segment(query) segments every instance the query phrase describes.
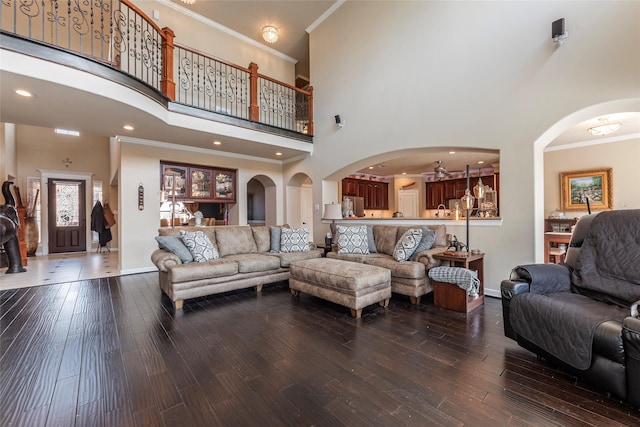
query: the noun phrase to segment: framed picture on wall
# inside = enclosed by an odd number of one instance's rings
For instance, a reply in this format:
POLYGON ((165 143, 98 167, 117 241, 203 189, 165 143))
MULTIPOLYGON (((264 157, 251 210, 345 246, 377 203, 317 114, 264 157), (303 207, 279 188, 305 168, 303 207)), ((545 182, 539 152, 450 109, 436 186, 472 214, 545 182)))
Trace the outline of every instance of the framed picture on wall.
POLYGON ((214 169, 214 200, 218 202, 227 203, 236 203, 236 170, 224 169, 214 169))
POLYGON ((562 210, 567 211, 587 211, 587 197, 592 211, 605 210, 613 208, 613 193, 612 168, 604 168, 600 169, 566 172, 560 173, 561 197, 562 210))

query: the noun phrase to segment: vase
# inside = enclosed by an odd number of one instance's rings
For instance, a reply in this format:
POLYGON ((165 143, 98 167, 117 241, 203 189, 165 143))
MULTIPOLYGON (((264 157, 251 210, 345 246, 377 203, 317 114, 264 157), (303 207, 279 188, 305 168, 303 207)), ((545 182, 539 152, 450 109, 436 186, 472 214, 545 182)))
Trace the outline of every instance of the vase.
POLYGON ((25 240, 26 246, 27 256, 35 256, 36 251, 38 246, 39 236, 38 224, 35 217, 25 217, 25 240))

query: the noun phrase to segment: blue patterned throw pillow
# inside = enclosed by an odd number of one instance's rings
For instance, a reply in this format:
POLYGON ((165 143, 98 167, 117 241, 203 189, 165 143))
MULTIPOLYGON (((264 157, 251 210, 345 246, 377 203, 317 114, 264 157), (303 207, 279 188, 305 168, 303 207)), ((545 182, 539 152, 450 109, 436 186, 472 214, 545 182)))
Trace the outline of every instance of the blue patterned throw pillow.
POLYGON ((337 236, 338 254, 370 254, 367 229, 367 225, 355 226, 345 226, 337 225, 337 236))
POLYGON ((195 262, 203 262, 219 258, 219 254, 216 248, 205 234, 201 231, 189 232, 182 230, 180 232, 180 237, 193 256, 195 262))
POLYGON ((398 241, 394 247, 393 256, 395 260, 400 262, 408 260, 415 251, 421 241, 423 232, 421 229, 408 229, 398 241))
POLYGON ((302 228, 297 229, 283 228, 281 229, 280 252, 284 253, 299 252, 310 252, 309 239, 309 230, 302 228))

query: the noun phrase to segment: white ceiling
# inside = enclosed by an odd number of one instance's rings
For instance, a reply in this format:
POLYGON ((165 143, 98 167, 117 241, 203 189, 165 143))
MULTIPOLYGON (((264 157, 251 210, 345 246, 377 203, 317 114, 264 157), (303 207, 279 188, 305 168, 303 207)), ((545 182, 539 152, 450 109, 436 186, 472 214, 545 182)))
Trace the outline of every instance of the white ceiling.
MULTIPOLYGON (((288 148, 277 149, 272 145, 256 143, 247 139, 220 137, 214 133, 169 125, 144 111, 83 91, 30 78, 17 74, 1 71, 0 76, 0 121, 46 127, 65 127, 96 135, 107 136, 121 135, 123 117, 136 125, 136 130, 129 135, 136 138, 180 144, 210 149, 213 140, 221 139, 223 143, 217 150, 278 160, 285 160, 305 155, 306 151, 295 149, 295 144, 288 148), (37 96, 28 102, 12 93, 17 87, 24 87, 35 92, 37 96), (276 156, 275 151, 280 151, 283 156, 276 156)), ((339 2, 329 1, 271 1, 267 0, 239 1, 197 0, 193 6, 184 5, 180 0, 171 0, 176 3, 217 22, 222 25, 266 45, 261 37, 260 30, 265 24, 272 24, 280 28, 280 40, 270 47, 299 60, 304 60, 308 55, 308 39, 305 29, 321 20, 322 16, 339 2)), ((452 148, 446 147, 435 150, 426 148, 423 155, 405 156, 375 164, 373 170, 365 169, 355 172, 389 176, 403 173, 416 174, 432 172, 437 160, 441 160, 449 172, 464 170, 466 164, 477 167, 478 161, 483 160, 485 165, 499 162, 498 153, 484 150, 457 150, 455 155, 448 154, 452 148)), ((586 129, 598 123, 597 117, 569 129, 552 142, 547 149, 567 148, 623 138, 640 138, 640 113, 619 113, 608 115, 609 121, 623 123, 622 129, 607 137, 594 137, 587 133, 586 129)))

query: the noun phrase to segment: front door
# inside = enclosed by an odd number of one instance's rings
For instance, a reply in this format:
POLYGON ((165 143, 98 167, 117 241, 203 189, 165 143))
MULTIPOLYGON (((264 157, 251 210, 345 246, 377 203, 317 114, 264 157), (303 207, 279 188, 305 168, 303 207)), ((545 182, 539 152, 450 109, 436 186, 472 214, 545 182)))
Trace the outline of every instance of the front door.
POLYGON ((86 224, 85 181, 54 179, 48 179, 48 195, 49 253, 76 252, 86 251, 86 224))

